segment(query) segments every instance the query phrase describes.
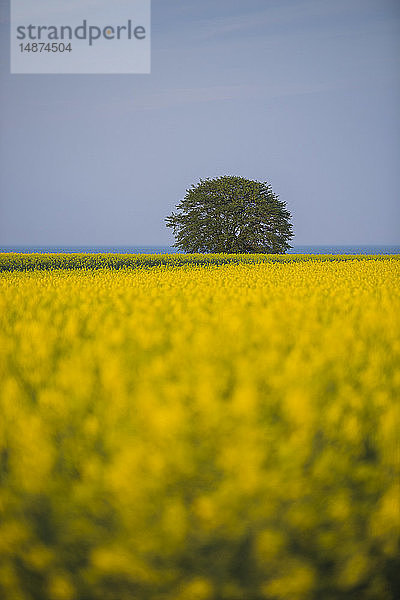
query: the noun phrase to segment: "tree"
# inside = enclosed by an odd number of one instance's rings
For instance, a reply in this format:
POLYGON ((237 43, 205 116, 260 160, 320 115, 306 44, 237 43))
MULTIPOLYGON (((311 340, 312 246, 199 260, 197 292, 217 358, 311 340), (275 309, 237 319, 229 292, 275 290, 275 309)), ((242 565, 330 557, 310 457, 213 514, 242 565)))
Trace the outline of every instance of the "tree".
POLYGON ((291 247, 288 242, 293 236, 290 220, 291 216, 284 203, 273 193, 269 184, 232 176, 223 176, 218 178, 201 180, 190 188, 177 207, 177 211, 166 218, 166 225, 174 230, 175 247, 186 252, 245 253, 284 253, 291 247))

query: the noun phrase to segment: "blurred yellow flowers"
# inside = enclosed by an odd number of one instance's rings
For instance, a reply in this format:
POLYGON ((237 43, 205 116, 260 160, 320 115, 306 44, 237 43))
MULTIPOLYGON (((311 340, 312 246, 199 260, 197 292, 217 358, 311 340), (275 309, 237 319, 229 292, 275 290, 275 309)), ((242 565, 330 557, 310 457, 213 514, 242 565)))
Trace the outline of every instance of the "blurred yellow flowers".
POLYGON ((399 258, 391 256, 378 258, 257 260, 252 264, 184 264, 168 259, 167 264, 118 268, 93 268, 16 271, 11 267, 0 275, 0 596, 6 600, 245 600, 394 599, 398 588, 400 514, 399 469, 400 327, 399 258))

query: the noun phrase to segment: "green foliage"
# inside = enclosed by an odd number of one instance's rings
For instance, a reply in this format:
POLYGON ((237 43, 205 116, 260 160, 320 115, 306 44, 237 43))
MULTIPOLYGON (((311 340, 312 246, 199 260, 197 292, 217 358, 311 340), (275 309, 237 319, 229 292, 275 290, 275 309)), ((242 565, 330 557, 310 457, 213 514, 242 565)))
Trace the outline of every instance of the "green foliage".
POLYGON ((200 180, 199 184, 192 186, 178 206, 177 211, 166 218, 166 224, 173 229, 176 241, 174 246, 186 252, 260 253, 285 253, 290 247, 289 242, 293 235, 290 220, 291 216, 284 202, 277 197, 267 183, 254 181, 232 176, 224 176, 220 178, 200 180))

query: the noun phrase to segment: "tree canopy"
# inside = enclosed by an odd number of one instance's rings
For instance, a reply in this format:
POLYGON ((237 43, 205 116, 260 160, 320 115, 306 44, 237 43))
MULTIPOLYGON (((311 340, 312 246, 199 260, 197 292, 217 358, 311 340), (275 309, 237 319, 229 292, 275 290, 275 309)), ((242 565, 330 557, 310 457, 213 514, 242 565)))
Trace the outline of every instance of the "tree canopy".
POLYGON ((286 204, 274 193, 268 183, 249 180, 241 177, 229 176, 223 176, 213 179, 205 179, 188 189, 184 198, 178 205, 176 211, 166 218, 166 225, 174 230, 175 247, 186 252, 245 253, 284 253, 291 247, 289 241, 293 237, 290 212, 286 209, 286 204))

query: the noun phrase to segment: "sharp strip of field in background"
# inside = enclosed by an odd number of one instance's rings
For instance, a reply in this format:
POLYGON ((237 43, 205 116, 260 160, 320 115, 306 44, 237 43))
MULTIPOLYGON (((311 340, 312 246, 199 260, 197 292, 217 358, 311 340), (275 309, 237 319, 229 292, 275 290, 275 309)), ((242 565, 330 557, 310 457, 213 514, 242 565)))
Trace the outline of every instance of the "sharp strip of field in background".
POLYGON ((48 253, 44 254, 38 253, 5 253, 0 255, 0 272, 19 271, 50 270, 62 269, 73 270, 96 270, 106 268, 116 270, 127 268, 148 268, 162 266, 180 267, 185 265, 192 266, 210 266, 234 264, 290 263, 307 262, 362 260, 385 261, 400 258, 398 254, 387 254, 383 255, 375 254, 344 254, 340 255, 326 254, 317 255, 313 254, 162 254, 124 254, 100 253, 96 254, 86 253, 48 253))

